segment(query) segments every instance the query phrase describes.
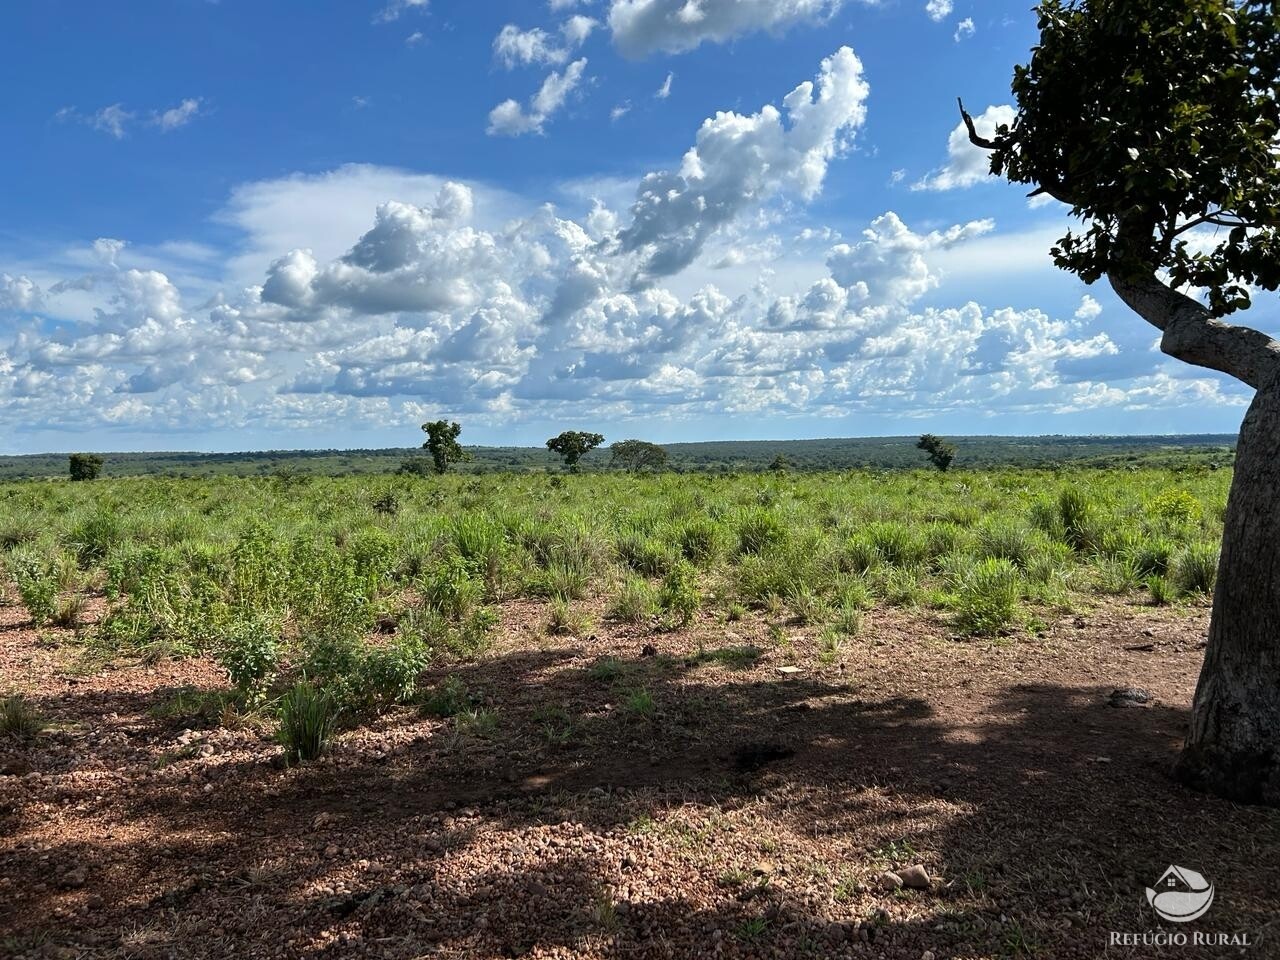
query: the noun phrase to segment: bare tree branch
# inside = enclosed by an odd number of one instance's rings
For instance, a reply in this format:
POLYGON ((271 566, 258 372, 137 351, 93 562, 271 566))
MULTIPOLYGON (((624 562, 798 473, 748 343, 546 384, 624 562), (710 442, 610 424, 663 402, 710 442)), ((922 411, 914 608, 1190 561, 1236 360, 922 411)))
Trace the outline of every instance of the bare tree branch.
POLYGON ((996 150, 997 144, 993 141, 983 137, 978 134, 974 120, 964 107, 962 99, 957 98, 961 115, 968 132, 969 139, 972 144, 986 150, 996 150))

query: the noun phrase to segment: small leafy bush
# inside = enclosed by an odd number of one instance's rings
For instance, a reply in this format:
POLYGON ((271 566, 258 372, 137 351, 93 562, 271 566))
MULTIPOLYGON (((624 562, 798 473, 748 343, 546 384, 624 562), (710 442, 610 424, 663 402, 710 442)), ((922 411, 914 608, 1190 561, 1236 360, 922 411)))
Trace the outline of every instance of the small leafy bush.
POLYGON ((695 568, 686 561, 682 560, 671 569, 664 579, 659 592, 659 603, 662 610, 671 617, 678 626, 686 626, 692 621, 702 601, 695 568))
POLYGON ((368 647, 360 661, 356 682, 363 708, 377 711, 393 704, 408 702, 416 693, 418 677, 427 666, 429 655, 426 648, 415 642, 401 642, 385 647, 368 647))
POLYGON ((420 586, 423 599, 428 607, 455 621, 463 619, 483 600, 484 585, 475 579, 469 566, 461 557, 451 556, 424 576, 420 586))
POLYGON ((1146 505, 1149 513, 1164 519, 1179 523, 1194 523, 1199 521, 1203 514, 1203 508, 1199 500, 1185 490, 1171 490, 1160 494, 1150 500, 1146 505))
POLYGON ((216 657, 243 701, 249 705, 257 705, 265 700, 278 669, 279 659, 279 646, 276 634, 264 623, 255 619, 235 621, 223 637, 216 657))
POLYGON ((463 681, 457 677, 452 675, 447 677, 429 694, 421 702, 421 709, 426 715, 442 718, 452 717, 469 708, 471 703, 468 689, 463 681))
POLYGON ((35 624, 42 625, 49 623, 56 616, 58 595, 58 572, 54 565, 31 556, 15 556, 9 563, 22 601, 35 624))

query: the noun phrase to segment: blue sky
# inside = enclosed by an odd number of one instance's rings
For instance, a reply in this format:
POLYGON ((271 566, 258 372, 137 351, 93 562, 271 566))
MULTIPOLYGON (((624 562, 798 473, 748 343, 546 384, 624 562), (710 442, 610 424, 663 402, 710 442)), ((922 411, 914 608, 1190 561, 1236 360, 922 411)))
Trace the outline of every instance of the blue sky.
POLYGON ((127 7, 77 0, 9 3, 0 48, 0 176, 0 436, 4 453, 70 449, 222 449, 411 445, 424 418, 458 418, 470 443, 535 443, 568 426, 661 440, 935 433, 1151 433, 1236 430, 1248 396, 1231 381, 1167 360, 1153 348, 1155 335, 1101 287, 1089 288, 1052 267, 1046 250, 1068 222, 1064 212, 984 176, 984 160, 955 136, 957 95, 989 124, 1010 117, 1008 78, 1036 38, 1026 0, 567 0, 469 3, 440 0, 134 0, 127 7))

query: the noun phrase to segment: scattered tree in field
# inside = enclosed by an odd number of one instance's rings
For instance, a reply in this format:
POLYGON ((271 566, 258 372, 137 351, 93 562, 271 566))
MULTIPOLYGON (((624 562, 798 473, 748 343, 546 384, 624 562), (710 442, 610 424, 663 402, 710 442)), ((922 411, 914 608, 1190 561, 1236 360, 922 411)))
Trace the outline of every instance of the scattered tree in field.
POLYGON ((401 475, 425 477, 435 471, 435 464, 431 459, 424 457, 411 457, 403 460, 396 472, 401 475))
POLYGON ((623 469, 635 472, 646 470, 660 470, 666 465, 668 458, 666 450, 653 443, 633 439, 614 443, 611 447, 611 465, 623 469))
POLYGON ((70 479, 74 481, 84 481, 97 479, 100 475, 103 464, 102 458, 94 454, 77 453, 70 455, 69 460, 70 479))
POLYGON ((1250 306, 1250 288, 1273 291, 1280 287, 1280 168, 1275 155, 1280 132, 1280 23, 1271 0, 1046 0, 1038 6, 1040 38, 1028 65, 1015 68, 1013 85, 1018 111, 1014 121, 984 139, 960 106, 972 143, 991 151, 991 171, 1065 203, 1084 226, 1065 235, 1052 250, 1056 264, 1091 283, 1103 278, 1132 310, 1161 332, 1161 351, 1188 363, 1230 374, 1257 391, 1242 424, 1226 516, 1207 650, 1193 706, 1190 730, 1175 771, 1185 782, 1236 800, 1280 805, 1280 446, 1280 342, 1261 332, 1222 319, 1250 306))
POLYGON ((939 471, 946 472, 954 460, 958 449, 952 444, 932 434, 926 434, 921 436, 916 445, 917 449, 927 452, 929 460, 939 471))
POLYGON ((423 445, 431 455, 436 474, 444 474, 452 463, 470 461, 472 456, 458 444, 457 439, 461 432, 459 423, 441 420, 423 424, 422 429, 428 434, 428 439, 423 445))
POLYGON ((578 472, 581 457, 602 444, 605 438, 601 434, 577 431, 566 431, 546 441, 547 449, 561 456, 567 469, 574 473, 578 472))
POLYGON ((782 454, 777 454, 769 465, 769 470, 778 473, 784 472, 791 468, 792 464, 789 458, 782 454))

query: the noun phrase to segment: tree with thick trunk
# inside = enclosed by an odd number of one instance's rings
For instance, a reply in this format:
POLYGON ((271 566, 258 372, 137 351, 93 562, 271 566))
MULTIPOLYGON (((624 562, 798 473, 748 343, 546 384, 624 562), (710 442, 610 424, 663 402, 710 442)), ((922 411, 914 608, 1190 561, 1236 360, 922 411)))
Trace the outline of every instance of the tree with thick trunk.
POLYGON ((1280 15, 1270 0, 1046 0, 1038 7, 1040 39, 1028 64, 1015 68, 1013 88, 1018 110, 1014 121, 984 138, 961 104, 971 142, 991 151, 991 171, 1063 202, 1084 227, 1066 234, 1053 249, 1054 262, 1090 283, 1105 278, 1125 305, 1161 332, 1161 351, 1177 359, 1233 376, 1256 391, 1240 430, 1204 664, 1193 703, 1190 729, 1174 773, 1187 784, 1239 801, 1280 806, 1280 343, 1264 333, 1222 319, 1251 305, 1253 293, 1280 288, 1280 15))

